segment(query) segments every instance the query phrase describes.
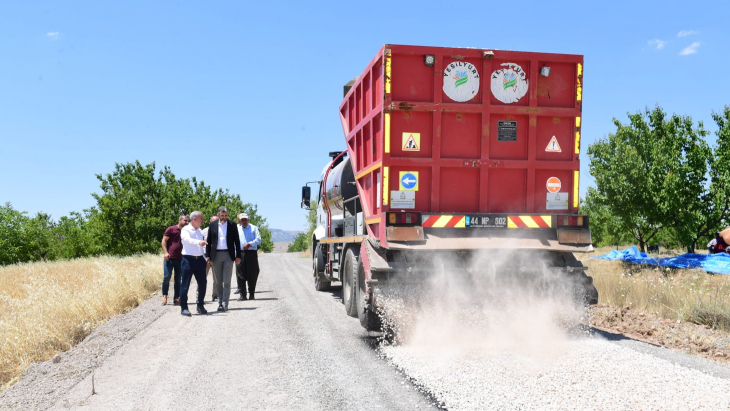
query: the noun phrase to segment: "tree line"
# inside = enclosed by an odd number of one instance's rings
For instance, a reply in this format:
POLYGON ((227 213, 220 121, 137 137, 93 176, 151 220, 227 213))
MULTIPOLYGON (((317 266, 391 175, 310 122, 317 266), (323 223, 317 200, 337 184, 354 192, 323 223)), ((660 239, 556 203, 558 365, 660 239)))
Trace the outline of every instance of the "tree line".
POLYGON ((157 173, 155 163, 144 165, 137 161, 133 163, 116 164, 114 172, 104 175, 95 175, 100 182, 101 194, 92 194, 97 204, 81 212, 73 212, 55 221, 48 214, 40 212, 31 217, 27 212, 14 209, 10 203, 0 206, 0 265, 31 261, 65 259, 92 256, 105 254, 123 256, 147 252, 160 253, 160 242, 166 227, 177 224, 179 215, 188 214, 199 209, 207 217, 215 214, 219 206, 225 206, 230 210, 232 219, 240 212, 248 213, 250 222, 259 227, 262 240, 260 247, 265 253, 274 250, 270 232, 265 218, 259 214, 255 204, 244 203, 238 195, 222 189, 215 190, 196 178, 180 179, 166 166, 157 173))
POLYGON ((690 116, 668 115, 659 107, 628 115, 628 124, 613 118, 616 131, 589 146, 590 172, 595 179, 596 187, 589 188, 581 206, 581 213, 589 215, 594 244, 599 246, 638 243, 642 252, 647 245, 662 244, 668 248, 685 248, 688 253, 694 253, 698 245, 714 237, 714 232, 730 225, 730 108, 726 107, 721 113, 713 112, 712 117, 718 128, 716 132, 717 142, 711 146, 705 138, 711 133, 705 129, 702 122, 695 123, 690 116))

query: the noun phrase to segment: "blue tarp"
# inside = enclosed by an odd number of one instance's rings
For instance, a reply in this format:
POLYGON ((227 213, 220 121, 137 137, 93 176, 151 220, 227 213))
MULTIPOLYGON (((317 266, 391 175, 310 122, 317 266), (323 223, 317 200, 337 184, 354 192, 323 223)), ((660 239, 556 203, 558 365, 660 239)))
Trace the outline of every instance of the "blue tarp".
POLYGON ((632 247, 622 251, 613 250, 609 253, 601 256, 593 257, 590 259, 602 259, 612 261, 619 260, 636 264, 645 264, 673 268, 701 268, 710 273, 723 274, 730 274, 730 254, 723 253, 710 255, 700 254, 685 254, 674 257, 660 258, 653 258, 644 253, 639 252, 636 246, 632 247))

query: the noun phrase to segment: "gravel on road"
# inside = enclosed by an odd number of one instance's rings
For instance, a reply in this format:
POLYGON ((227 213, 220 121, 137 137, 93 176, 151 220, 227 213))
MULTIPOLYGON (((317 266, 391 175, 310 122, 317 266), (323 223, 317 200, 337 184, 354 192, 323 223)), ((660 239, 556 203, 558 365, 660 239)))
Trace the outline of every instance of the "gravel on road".
MULTIPOLYGON (((730 368, 696 357, 594 330, 567 338, 535 329, 541 323, 536 316, 528 326, 509 325, 493 330, 486 346, 471 338, 465 345, 457 335, 441 336, 432 330, 415 343, 379 346, 360 326, 358 320, 345 315, 340 291, 315 292, 309 260, 296 253, 261 254, 261 273, 256 301, 232 301, 228 313, 215 313, 216 304, 208 304, 209 316, 182 317, 177 306, 160 307, 156 298, 100 327, 80 345, 61 355, 61 362, 49 361, 32 367, 18 383, 0 395, 1 409, 152 409, 259 409, 334 410, 365 409, 402 410, 444 408, 452 410, 705 410, 730 410, 730 368), (510 343, 512 336, 530 336, 514 347, 510 343), (92 395, 92 377, 96 393, 92 395)), ((445 328, 451 332, 462 332, 458 326, 445 328)), ((474 327, 467 327, 477 335, 484 334, 474 327)))
MULTIPOLYGON (((137 316, 156 315, 159 309, 164 312, 106 359, 92 373, 53 379, 37 392, 22 380, 0 396, 0 406, 9 409, 56 409, 107 409, 124 410, 173 409, 218 410, 222 409, 321 410, 326 409, 339 410, 372 409, 391 410, 431 408, 430 401, 378 356, 356 319, 347 317, 337 292, 316 293, 310 273, 311 262, 294 253, 260 255, 261 272, 255 301, 231 301, 229 312, 216 313, 217 303, 207 305, 210 315, 182 317, 178 306, 159 307, 157 297, 132 312, 137 316), (92 374, 96 393, 92 395, 92 374)), ((37 366, 47 372, 70 363, 70 359, 57 365, 50 361, 37 366)), ((194 302, 195 285, 189 295, 194 302)), ((115 332, 107 326, 106 333, 115 332)))

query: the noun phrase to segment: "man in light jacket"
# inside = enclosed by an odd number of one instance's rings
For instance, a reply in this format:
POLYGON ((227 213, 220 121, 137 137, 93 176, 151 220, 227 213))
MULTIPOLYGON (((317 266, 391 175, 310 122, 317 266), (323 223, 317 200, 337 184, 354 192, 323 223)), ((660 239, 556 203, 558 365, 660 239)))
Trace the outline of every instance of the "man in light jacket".
POLYGON ((242 213, 238 215, 239 224, 237 226, 239 237, 243 245, 241 259, 240 263, 236 265, 237 275, 237 279, 240 292, 239 300, 246 300, 246 283, 248 283, 248 291, 249 295, 248 299, 255 300, 255 292, 257 280, 260 272, 258 261, 258 254, 257 250, 258 246, 261 242, 261 238, 258 228, 254 225, 249 223, 249 218, 247 214, 242 213))

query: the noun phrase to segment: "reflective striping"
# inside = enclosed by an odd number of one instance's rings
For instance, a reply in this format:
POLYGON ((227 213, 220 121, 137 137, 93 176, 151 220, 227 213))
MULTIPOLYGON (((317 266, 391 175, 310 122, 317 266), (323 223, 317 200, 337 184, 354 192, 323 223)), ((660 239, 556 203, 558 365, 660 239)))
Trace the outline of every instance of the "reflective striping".
POLYGON ((430 215, 422 222, 422 226, 426 228, 466 228, 466 215, 430 215))
POLYGON ((579 116, 575 118, 575 124, 576 128, 579 128, 581 125, 581 116, 580 118, 579 116))
POLYGON ((390 50, 386 50, 385 55, 385 93, 390 95, 391 91, 391 55, 390 50))
POLYGON ((524 223, 527 228, 539 228, 539 226, 535 220, 530 216, 519 216, 518 218, 524 223))
POLYGON ((433 225, 432 227, 437 228, 441 228, 445 227, 452 218, 454 216, 448 215, 443 215, 438 218, 438 219, 433 225))
POLYGON ((433 227, 433 224, 438 220, 440 216, 436 215, 432 215, 427 217, 427 219, 423 221, 422 226, 425 227, 433 227))
POLYGON ((576 101, 581 101, 582 99, 582 64, 578 63, 577 66, 577 78, 576 97, 576 101))
POLYGON ((544 228, 552 228, 552 216, 548 215, 549 216, 540 216, 540 217, 543 221, 545 224, 545 226, 543 227, 542 225, 540 226, 544 228))
POLYGON ((356 179, 359 179, 377 169, 381 166, 382 162, 379 161, 359 173, 356 177, 356 179))
POLYGON ((465 224, 466 217, 464 216, 462 216, 457 222, 454 226, 456 228, 464 228, 466 227, 465 224))
POLYGON ((384 116, 384 152, 386 153, 390 153, 390 113, 385 113, 384 116))
POLYGON ((575 170, 574 172, 573 193, 573 208, 578 208, 579 204, 579 170, 575 170))
POLYGON ((387 205, 388 203, 389 188, 388 183, 389 167, 385 166, 384 168, 383 166, 383 202, 382 200, 383 205, 387 205))
POLYGON ((507 228, 552 228, 552 215, 546 215, 542 216, 507 216, 507 228))
POLYGON ((575 134, 575 154, 580 154, 580 131, 576 131, 575 134))
POLYGON ((367 225, 379 223, 380 222, 380 218, 378 217, 376 218, 367 219, 366 221, 365 221, 367 225))

